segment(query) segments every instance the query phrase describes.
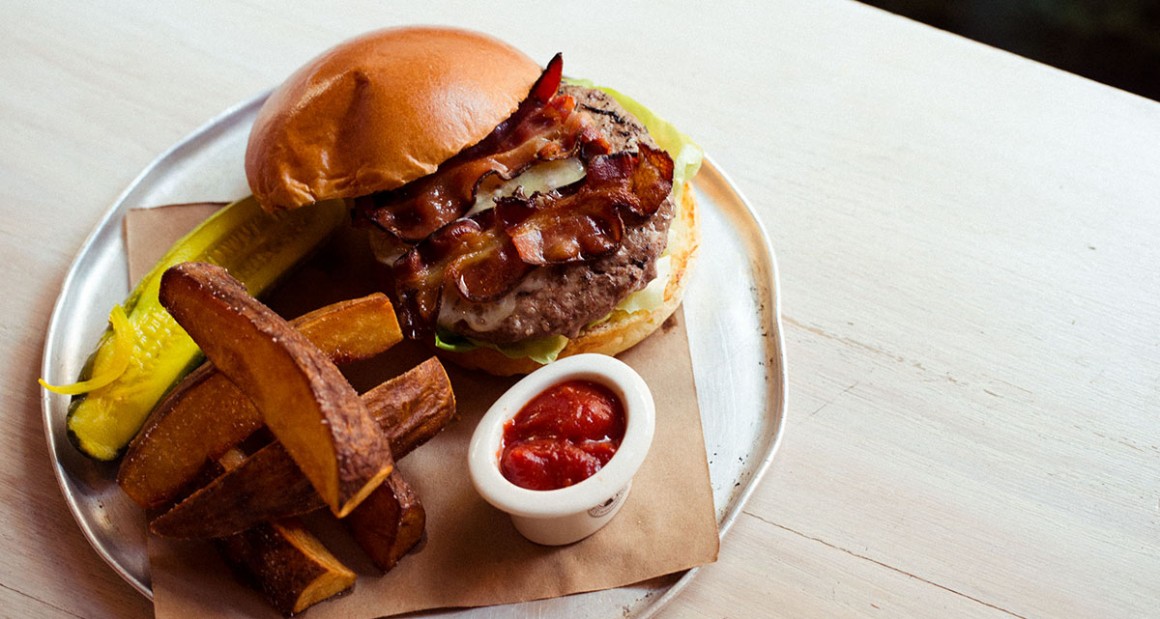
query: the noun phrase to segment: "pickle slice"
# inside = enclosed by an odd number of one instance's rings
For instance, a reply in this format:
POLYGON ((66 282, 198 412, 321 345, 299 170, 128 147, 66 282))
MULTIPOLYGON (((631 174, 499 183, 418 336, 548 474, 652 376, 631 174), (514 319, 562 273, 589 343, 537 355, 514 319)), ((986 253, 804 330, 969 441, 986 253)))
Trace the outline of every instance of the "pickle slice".
POLYGON ((261 295, 347 221, 347 210, 343 201, 325 201, 308 207, 270 214, 260 208, 251 196, 222 208, 176 243, 133 290, 123 304, 130 329, 106 330, 79 378, 105 375, 117 355, 112 354, 119 338, 130 337, 133 345, 128 365, 109 384, 74 397, 66 419, 71 442, 83 453, 98 460, 110 461, 118 457, 143 424, 152 409, 179 378, 201 361, 200 349, 157 300, 161 276, 170 266, 187 261, 207 262, 224 267, 254 294, 261 295))

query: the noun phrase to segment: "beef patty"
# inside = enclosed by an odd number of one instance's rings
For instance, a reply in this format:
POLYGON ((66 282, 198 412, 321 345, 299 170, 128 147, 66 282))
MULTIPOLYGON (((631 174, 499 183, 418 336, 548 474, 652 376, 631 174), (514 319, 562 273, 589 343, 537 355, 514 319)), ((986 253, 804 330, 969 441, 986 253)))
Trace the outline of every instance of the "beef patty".
MULTIPOLYGON (((464 299, 450 285, 445 292, 438 320, 439 328, 482 341, 501 344, 560 334, 574 338, 583 327, 608 315, 619 302, 631 293, 641 289, 656 276, 655 262, 666 246, 668 231, 674 208, 671 194, 652 216, 639 225, 627 225, 619 251, 590 262, 539 267, 528 274, 518 286, 502 297, 486 304, 477 304, 464 299)), ((607 94, 598 90, 566 85, 560 91, 574 97, 579 110, 583 111, 611 144, 613 152, 635 151, 638 142, 656 148, 646 129, 607 94)))

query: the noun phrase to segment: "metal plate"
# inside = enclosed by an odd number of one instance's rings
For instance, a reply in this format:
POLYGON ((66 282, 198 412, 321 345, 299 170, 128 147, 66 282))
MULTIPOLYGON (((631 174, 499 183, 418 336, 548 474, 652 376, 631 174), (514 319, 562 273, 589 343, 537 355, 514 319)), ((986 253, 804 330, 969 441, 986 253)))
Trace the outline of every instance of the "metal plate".
MULTIPOLYGON (((696 196, 702 208, 703 244, 684 305, 720 534, 727 532, 773 458, 784 425, 786 374, 780 319, 776 266, 772 249, 754 212, 720 169, 708 158, 694 182, 696 196)), ((106 324, 108 309, 128 295, 127 259, 120 225, 128 210, 183 202, 226 201, 248 194, 242 162, 249 130, 264 95, 219 115, 148 166, 104 215, 73 262, 55 306, 46 339, 41 376, 57 385, 73 381, 106 324)), ((143 514, 115 485, 115 466, 93 462, 79 454, 68 441, 65 420, 69 397, 43 392, 42 403, 47 440, 56 476, 77 522, 97 553, 121 576, 145 596, 152 598, 143 514)), ((483 618, 537 616, 601 617, 648 617, 661 608, 694 577, 696 569, 632 586, 523 604, 441 612, 430 616, 483 618)))

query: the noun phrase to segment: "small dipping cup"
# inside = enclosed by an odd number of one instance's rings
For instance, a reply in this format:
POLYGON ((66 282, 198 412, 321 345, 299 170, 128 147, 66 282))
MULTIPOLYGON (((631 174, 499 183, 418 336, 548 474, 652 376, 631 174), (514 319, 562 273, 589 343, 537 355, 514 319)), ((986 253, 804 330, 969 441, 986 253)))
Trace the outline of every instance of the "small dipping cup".
POLYGON ((510 516, 516 529, 530 541, 545 545, 565 545, 584 539, 606 525, 618 512, 626 499, 634 476, 644 461, 652 442, 655 429, 655 405, 647 384, 631 367, 613 357, 597 354, 579 354, 548 364, 520 380, 491 406, 476 428, 469 446, 468 465, 473 484, 484 500, 510 516), (559 383, 574 380, 592 381, 608 387, 621 401, 626 416, 625 433, 619 447, 607 464, 587 479, 568 487, 552 490, 531 490, 517 486, 504 477, 499 467, 505 424, 519 413, 528 402, 547 389, 559 383))

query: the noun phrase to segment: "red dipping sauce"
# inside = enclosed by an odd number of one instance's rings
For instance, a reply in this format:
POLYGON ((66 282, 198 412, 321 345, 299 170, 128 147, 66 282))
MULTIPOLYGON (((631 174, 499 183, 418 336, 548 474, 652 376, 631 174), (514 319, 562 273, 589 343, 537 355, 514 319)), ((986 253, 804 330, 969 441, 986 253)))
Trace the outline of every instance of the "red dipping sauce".
POLYGON ((613 457, 624 436, 626 420, 623 404, 611 389, 594 381, 570 380, 553 385, 529 401, 504 427, 500 466, 502 475, 515 485, 531 490, 553 490, 573 485, 593 475, 613 457))

